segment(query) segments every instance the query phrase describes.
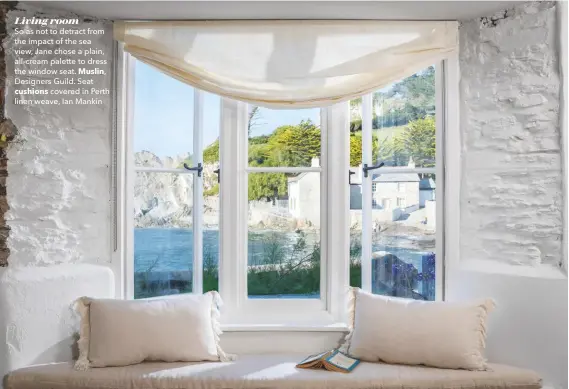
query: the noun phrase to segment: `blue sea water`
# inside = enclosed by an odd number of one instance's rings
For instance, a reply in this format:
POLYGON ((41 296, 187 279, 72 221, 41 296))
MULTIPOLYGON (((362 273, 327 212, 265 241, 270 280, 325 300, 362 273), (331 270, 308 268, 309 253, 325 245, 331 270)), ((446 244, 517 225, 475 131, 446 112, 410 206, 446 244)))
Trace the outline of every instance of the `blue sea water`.
MULTIPOLYGON (((184 228, 139 228, 134 231, 135 298, 177 293, 187 288, 187 283, 191 278, 193 251, 193 230, 184 228), (160 280, 158 284, 147 284, 160 280)), ((259 265, 267 263, 267 257, 274 261, 285 260, 292 257, 297 259, 310 254, 319 243, 319 235, 314 232, 305 232, 301 233, 280 231, 249 231, 248 254, 248 265, 259 265)), ((403 236, 394 237, 384 236, 374 240, 372 250, 386 252, 394 255, 405 263, 413 266, 419 273, 423 272, 424 257, 433 255, 432 251, 422 251, 403 248, 410 243, 408 242, 421 237, 403 236)), ((216 267, 219 259, 219 230, 205 230, 203 234, 203 247, 204 268, 208 263, 216 267)), ((319 298, 319 292, 305 295, 250 295, 249 298, 319 298)), ((420 281, 417 290, 429 299, 434 299, 433 283, 426 284, 420 281)), ((427 273, 434 270, 433 265, 428 265, 431 269, 424 269, 427 273)), ((372 284, 378 275, 374 272, 372 276, 372 284)))
MULTIPOLYGON (((149 271, 176 271, 191 270, 193 254, 193 230, 185 228, 136 228, 134 234, 134 263, 136 272, 149 271)), ((262 232, 249 233, 248 254, 248 264, 253 265, 261 264, 266 253, 271 251, 270 242, 276 239, 289 251, 298 239, 298 234, 294 232, 278 231, 266 231, 262 232)), ((374 242, 372 251, 385 251, 394 255, 405 262, 411 264, 421 271, 422 261, 425 251, 411 250, 398 246, 398 241, 408 238, 403 237, 399 238, 392 238, 387 243, 374 242)), ((203 247, 204 261, 210 259, 217 264, 219 257, 219 230, 204 230, 203 237, 203 247)), ((314 233, 305 233, 306 245, 310 247, 319 242, 319 236, 314 233)))

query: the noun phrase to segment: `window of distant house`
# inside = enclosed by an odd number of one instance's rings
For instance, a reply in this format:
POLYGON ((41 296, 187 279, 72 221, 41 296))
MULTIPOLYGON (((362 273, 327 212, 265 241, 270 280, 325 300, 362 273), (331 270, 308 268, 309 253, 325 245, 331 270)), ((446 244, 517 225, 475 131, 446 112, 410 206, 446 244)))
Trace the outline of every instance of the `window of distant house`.
POLYGON ((372 183, 372 192, 376 192, 377 190, 377 185, 376 183, 372 183))

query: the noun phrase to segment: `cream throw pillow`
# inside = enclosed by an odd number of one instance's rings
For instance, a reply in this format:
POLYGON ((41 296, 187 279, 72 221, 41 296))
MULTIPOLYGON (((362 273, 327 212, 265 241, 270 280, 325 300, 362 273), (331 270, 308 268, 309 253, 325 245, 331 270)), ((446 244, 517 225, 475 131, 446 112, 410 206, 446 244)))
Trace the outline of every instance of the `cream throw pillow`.
POLYGON ((120 366, 135 364, 148 360, 171 362, 178 361, 223 361, 233 359, 225 354, 219 345, 219 340, 218 305, 222 303, 217 292, 209 292, 202 295, 180 295, 141 300, 124 300, 81 298, 77 300, 75 306, 81 317, 79 348, 79 357, 75 365, 76 369, 81 370, 91 367, 120 366))
POLYGON ((459 303, 420 301, 374 295, 352 287, 351 292, 351 330, 342 349, 354 357, 367 361, 414 365, 424 365, 442 368, 477 370, 486 370, 486 360, 483 355, 485 345, 487 313, 495 306, 492 300, 459 303))

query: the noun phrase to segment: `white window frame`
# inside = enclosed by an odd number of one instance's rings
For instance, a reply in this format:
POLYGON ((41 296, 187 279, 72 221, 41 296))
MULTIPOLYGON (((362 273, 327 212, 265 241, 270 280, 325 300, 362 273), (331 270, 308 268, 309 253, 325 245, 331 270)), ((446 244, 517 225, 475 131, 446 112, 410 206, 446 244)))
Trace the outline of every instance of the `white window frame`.
MULTIPOLYGON (((134 219, 132 215, 132 209, 134 209, 134 181, 137 173, 141 172, 161 174, 187 174, 192 175, 193 182, 192 195, 192 205, 198 209, 203 209, 203 175, 198 175, 196 171, 191 171, 181 168, 158 168, 135 166, 133 146, 134 140, 134 102, 135 60, 130 55, 122 54, 125 62, 123 77, 126 81, 126 90, 125 129, 126 127, 122 159, 124 163, 124 186, 126 194, 124 201, 125 223, 124 240, 125 238, 124 284, 119 286, 120 294, 129 299, 134 298, 134 219)), ((203 235, 202 212, 192 212, 193 247, 192 270, 192 293, 203 293, 203 235)), ((188 136, 192 136, 193 146, 193 158, 192 163, 196 166, 203 163, 203 109, 204 93, 194 87, 193 126, 188 126, 188 136)))
POLYGON ((328 140, 325 116, 328 109, 321 109, 321 144, 320 167, 248 167, 248 138, 247 123, 249 110, 247 104, 223 98, 221 118, 220 142, 230 147, 220 147, 220 161, 228 160, 233 161, 227 166, 223 164, 220 187, 221 200, 220 205, 222 218, 229 224, 220 226, 220 234, 222 243, 220 273, 220 293, 229 312, 222 318, 222 322, 243 325, 267 324, 271 325, 285 322, 295 325, 328 325, 336 321, 330 314, 328 310, 327 276, 328 272, 327 249, 327 188, 328 172, 327 152, 328 140), (276 172, 291 173, 320 172, 320 236, 321 258, 320 299, 291 298, 281 299, 264 299, 248 298, 247 288, 248 244, 248 173, 274 173, 276 172), (224 194, 227 188, 237 188, 231 191, 231 199, 226 198, 224 194), (224 252, 238 253, 230 259, 224 252), (226 232, 230 224, 234 232, 226 232), (226 135, 232 140, 225 140, 226 135))
MULTIPOLYGON (((435 244, 436 259, 435 266, 435 300, 440 301, 444 300, 445 270, 445 233, 448 229, 447 220, 445 220, 445 192, 446 172, 445 167, 447 163, 446 157, 447 149, 445 140, 449 123, 456 124, 456 114, 449 114, 449 109, 447 105, 449 93, 457 93, 456 89, 448 89, 449 80, 456 81, 453 86, 458 88, 456 67, 457 63, 456 53, 450 53, 449 58, 438 61, 435 65, 435 87, 436 159, 436 168, 395 168, 385 167, 381 169, 381 174, 398 173, 433 173, 437 175, 436 198, 437 198, 435 244)), ((370 173, 367 178, 362 177, 362 281, 361 286, 364 291, 372 292, 372 241, 373 227, 371 210, 373 209, 373 173, 370 173)), ((372 154, 372 103, 373 99, 372 92, 362 96, 362 164, 373 165, 372 154), (367 138, 371 142, 364 142, 367 138)), ((401 209, 400 198, 396 198, 396 206, 401 209)), ((456 161, 456 153, 454 153, 450 160, 456 161)), ((456 186, 460 184, 460 180, 454 181, 456 186)), ((402 184, 398 183, 398 193, 402 184)), ((454 127, 458 133, 458 126, 454 127)), ((455 229, 458 230, 458 222, 455 229)))
MULTIPOLYGON (((349 103, 345 102, 321 109, 321 125, 323 137, 321 159, 321 191, 324 195, 321 201, 321 248, 322 252, 321 299, 312 301, 297 299, 247 299, 247 219, 248 215, 247 174, 249 170, 247 159, 247 104, 222 97, 220 132, 220 223, 219 291, 225 303, 221 320, 225 327, 240 330, 268 330, 282 328, 293 330, 327 330, 339 328, 347 319, 346 301, 349 282, 350 217, 349 211, 350 197, 347 173, 349 169, 349 103)), ((458 57, 455 51, 436 65, 437 187, 437 220, 436 243, 437 248, 436 281, 437 300, 444 300, 444 276, 446 257, 458 257, 460 166, 460 135, 458 129, 458 57)), ((119 49, 122 64, 117 84, 121 87, 117 122, 120 128, 118 140, 118 174, 117 195, 118 246, 113 255, 113 269, 117 275, 117 297, 133 298, 134 274, 134 233, 132 213, 133 185, 133 157, 134 60, 119 49)), ((194 284, 194 292, 201 292, 202 262, 194 260, 194 284)), ((202 148, 201 139, 193 144, 202 148)), ((194 251, 203 244, 196 241, 194 251)), ((203 186, 194 182, 194 188, 203 186)))

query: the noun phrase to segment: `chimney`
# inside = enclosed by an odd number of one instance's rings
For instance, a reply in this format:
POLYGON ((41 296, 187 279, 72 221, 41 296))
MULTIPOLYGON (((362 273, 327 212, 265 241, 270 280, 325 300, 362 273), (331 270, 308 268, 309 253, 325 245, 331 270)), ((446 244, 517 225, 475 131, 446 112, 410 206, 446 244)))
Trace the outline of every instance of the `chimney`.
POLYGON ((311 167, 320 167, 320 162, 318 157, 313 157, 311 163, 311 167))
POLYGON ((416 166, 414 161, 413 160, 412 155, 409 159, 408 166, 410 168, 415 168, 416 166))

